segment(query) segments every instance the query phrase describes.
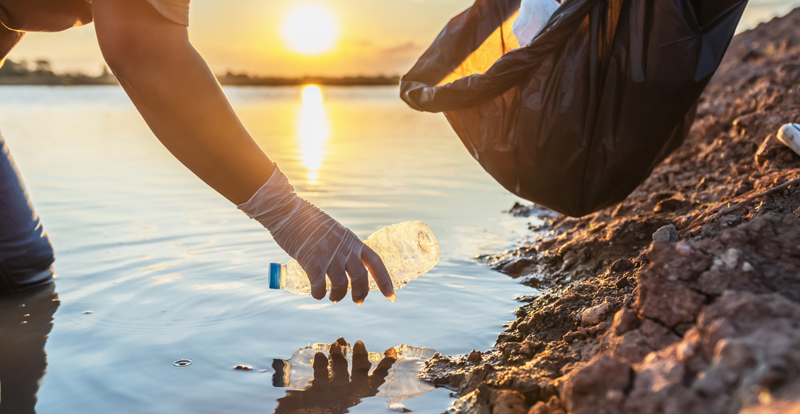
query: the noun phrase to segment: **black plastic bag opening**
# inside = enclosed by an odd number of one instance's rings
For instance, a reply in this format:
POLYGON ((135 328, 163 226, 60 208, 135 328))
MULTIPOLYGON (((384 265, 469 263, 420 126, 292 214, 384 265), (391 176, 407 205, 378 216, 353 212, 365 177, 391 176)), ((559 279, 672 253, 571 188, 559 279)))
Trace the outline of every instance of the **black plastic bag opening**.
POLYGON ((748 1, 742 0, 565 0, 534 40, 521 49, 510 29, 519 9, 520 0, 476 0, 473 6, 452 19, 401 82, 401 97, 409 106, 420 111, 443 112, 468 150, 486 171, 513 194, 571 216, 583 216, 624 200, 649 175, 655 166, 681 145, 694 119, 697 100, 718 67, 748 1))

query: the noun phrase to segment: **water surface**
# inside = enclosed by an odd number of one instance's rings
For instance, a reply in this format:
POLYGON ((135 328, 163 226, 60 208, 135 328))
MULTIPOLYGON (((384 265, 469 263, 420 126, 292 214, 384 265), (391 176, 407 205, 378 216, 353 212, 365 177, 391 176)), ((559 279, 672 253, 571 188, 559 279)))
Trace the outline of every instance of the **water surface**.
MULTIPOLYGON (((473 260, 474 255, 506 250, 523 236, 527 221, 502 213, 518 199, 501 188, 472 159, 441 115, 421 114, 404 107, 394 87, 364 88, 322 88, 321 96, 311 89, 304 103, 301 88, 227 88, 236 111, 259 145, 279 164, 300 193, 365 238, 383 226, 415 219, 428 223, 439 238, 443 259, 432 271, 398 291, 398 302, 390 303, 374 291, 360 308, 348 300, 334 304, 267 288, 267 264, 288 259, 262 227, 203 184, 174 159, 153 136, 119 87, 4 87, 0 89, 0 127, 21 170, 38 211, 56 248, 57 291, 60 301, 46 346, 47 370, 38 393, 37 413, 109 413, 125 407, 124 413, 168 413, 272 412, 287 390, 273 385, 273 359, 286 360, 310 344, 331 342, 342 336, 349 342, 363 341, 371 353, 402 344, 454 354, 489 348, 517 305, 513 297, 531 290, 473 260), (194 363, 179 369, 172 362, 184 357, 194 363), (252 371, 233 370, 239 364, 252 366, 252 371)), ((441 413, 450 403, 449 390, 440 389, 403 402, 415 412, 441 413)), ((350 412, 387 412, 389 400, 378 396, 367 399, 350 412)))

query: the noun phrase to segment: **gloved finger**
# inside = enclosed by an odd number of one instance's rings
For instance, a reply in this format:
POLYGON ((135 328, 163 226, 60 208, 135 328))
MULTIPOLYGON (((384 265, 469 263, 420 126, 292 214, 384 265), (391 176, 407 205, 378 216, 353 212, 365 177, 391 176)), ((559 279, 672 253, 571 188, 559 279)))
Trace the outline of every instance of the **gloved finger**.
POLYGON ((329 373, 328 366, 329 362, 323 353, 317 352, 314 357, 313 364, 314 377, 315 385, 321 385, 322 382, 327 383, 329 378, 329 373))
POLYGON ((327 271, 327 275, 331 282, 331 291, 329 295, 329 299, 334 302, 337 302, 343 299, 347 295, 348 281, 347 276, 345 272, 345 268, 339 260, 334 260, 329 267, 327 271))
POLYGON ((352 349, 352 366, 351 383, 353 387, 360 390, 368 386, 369 379, 369 374, 372 364, 369 360, 369 355, 363 342, 359 340, 354 345, 352 349))
POLYGON ((361 254, 361 259, 364 265, 368 268, 370 273, 375 281, 381 292, 385 297, 393 302, 396 298, 393 285, 387 269, 380 257, 372 249, 365 245, 364 244, 361 254))
POLYGON ((311 296, 319 301, 325 297, 327 289, 325 281, 325 274, 315 274, 307 273, 311 288, 311 296))
POLYGON ((352 255, 348 260, 346 269, 350 278, 352 293, 352 300, 358 305, 362 304, 369 291, 369 284, 368 282, 369 274, 366 268, 358 256, 352 255))
POLYGON ((384 353, 384 358, 380 361, 378 365, 378 369, 384 369, 388 370, 398 359, 398 355, 396 349, 393 347, 388 349, 384 353))
POLYGON ((368 373, 370 369, 372 364, 369 360, 369 355, 364 344, 360 339, 353 345, 353 358, 352 356, 353 364, 353 373, 354 375, 358 372, 368 373))
POLYGON ((348 369, 348 363, 344 355, 344 349, 338 342, 334 342, 330 348, 331 374, 332 374, 331 383, 340 386, 348 383, 350 379, 348 369))

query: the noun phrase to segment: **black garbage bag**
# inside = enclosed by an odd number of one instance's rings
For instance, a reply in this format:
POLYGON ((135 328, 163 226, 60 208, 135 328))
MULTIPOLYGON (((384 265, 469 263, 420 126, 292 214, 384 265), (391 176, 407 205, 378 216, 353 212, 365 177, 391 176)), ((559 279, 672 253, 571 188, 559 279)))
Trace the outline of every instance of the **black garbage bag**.
POLYGON ((682 143, 694 119, 697 101, 722 59, 746 5, 747 0, 565 0, 529 46, 519 48, 511 29, 521 0, 476 0, 473 6, 451 20, 401 82, 401 97, 409 106, 420 111, 443 112, 471 154, 500 184, 516 195, 567 215, 581 216, 622 201, 652 172, 653 168, 682 143))

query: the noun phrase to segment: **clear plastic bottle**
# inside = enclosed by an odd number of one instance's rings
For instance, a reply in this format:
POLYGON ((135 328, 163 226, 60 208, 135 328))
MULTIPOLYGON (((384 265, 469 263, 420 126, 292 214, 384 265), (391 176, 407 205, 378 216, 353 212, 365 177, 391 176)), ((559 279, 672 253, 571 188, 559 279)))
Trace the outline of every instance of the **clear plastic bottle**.
MULTIPOLYGON (((364 243, 374 250, 382 259, 390 276, 395 290, 400 289, 407 283, 432 269, 440 259, 440 250, 437 239, 430 227, 421 222, 405 222, 390 226, 380 230, 372 235, 364 243)), ((292 260, 286 265, 275 263, 270 264, 270 288, 275 289, 284 288, 291 293, 306 295, 310 294, 311 287, 305 272, 296 260, 292 260)), ((369 290, 379 290, 377 285, 370 275, 369 280, 369 290)), ((327 289, 330 290, 330 281, 326 279, 327 289)))

